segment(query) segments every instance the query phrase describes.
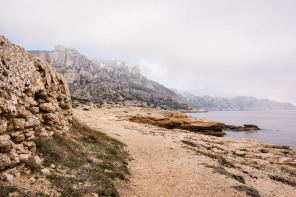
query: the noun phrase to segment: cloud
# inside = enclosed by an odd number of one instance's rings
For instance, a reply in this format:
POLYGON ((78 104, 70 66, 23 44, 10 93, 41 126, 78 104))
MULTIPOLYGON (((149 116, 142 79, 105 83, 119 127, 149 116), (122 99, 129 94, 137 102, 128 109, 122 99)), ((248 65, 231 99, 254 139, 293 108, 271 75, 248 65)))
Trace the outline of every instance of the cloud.
POLYGON ((169 87, 175 87, 181 89, 198 89, 202 92, 218 95, 246 95, 272 98, 296 103, 296 93, 293 87, 296 82, 296 61, 295 57, 296 45, 296 14, 294 10, 296 2, 292 0, 252 0, 246 1, 224 0, 199 1, 187 0, 182 1, 172 0, 163 1, 111 0, 87 0, 83 1, 73 0, 46 0, 42 1, 32 0, 23 1, 19 0, 0 0, 1 7, 0 18, 0 32, 13 42, 29 49, 51 50, 57 44, 74 47, 82 53, 103 59, 123 59, 142 66, 144 72, 148 77, 160 82, 169 87))
POLYGON ((167 75, 167 70, 169 69, 157 63, 152 63, 145 60, 142 60, 138 63, 141 65, 143 72, 143 74, 150 77, 150 79, 154 80, 158 80, 159 83, 163 83, 165 82, 164 79, 165 79, 167 75))

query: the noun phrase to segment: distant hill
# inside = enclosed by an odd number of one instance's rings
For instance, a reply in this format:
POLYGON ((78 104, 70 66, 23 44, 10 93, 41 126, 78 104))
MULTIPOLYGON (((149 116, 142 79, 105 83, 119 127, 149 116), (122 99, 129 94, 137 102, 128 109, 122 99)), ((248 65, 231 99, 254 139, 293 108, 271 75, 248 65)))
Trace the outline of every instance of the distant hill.
POLYGON ((59 73, 61 73, 68 82, 70 90, 72 96, 82 99, 86 99, 92 101, 120 103, 127 105, 159 107, 163 109, 169 109, 189 111, 191 110, 198 111, 199 109, 188 104, 180 100, 177 94, 173 91, 156 82, 150 80, 143 76, 139 67, 139 66, 116 60, 112 61, 103 61, 85 56, 81 54, 73 48, 66 48, 60 45, 55 47, 53 51, 29 51, 33 54, 39 57, 47 62, 57 69, 59 73))
POLYGON ((187 92, 177 90, 173 90, 179 95, 179 98, 191 104, 199 107, 204 109, 208 111, 260 111, 283 110, 296 110, 296 108, 293 104, 289 103, 284 103, 271 100, 267 99, 258 99, 254 97, 247 97, 243 96, 231 98, 223 98, 208 96, 196 96, 187 92))

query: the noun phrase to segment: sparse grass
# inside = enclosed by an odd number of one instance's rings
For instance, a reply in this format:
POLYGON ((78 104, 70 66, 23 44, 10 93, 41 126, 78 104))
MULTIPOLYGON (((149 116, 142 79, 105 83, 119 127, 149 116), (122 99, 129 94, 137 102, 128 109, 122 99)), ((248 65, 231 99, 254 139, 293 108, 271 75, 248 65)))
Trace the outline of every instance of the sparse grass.
POLYGON ((2 74, 4 76, 8 76, 8 73, 5 71, 3 71, 2 74))
POLYGON ((74 119, 72 123, 71 134, 75 139, 69 138, 55 133, 52 139, 37 139, 36 142, 38 154, 42 154, 44 159, 44 166, 50 166, 52 163, 63 168, 67 169, 67 176, 59 174, 58 170, 47 176, 48 179, 63 196, 82 196, 88 193, 96 193, 100 196, 112 196, 116 197, 119 194, 113 184, 114 179, 126 180, 126 176, 129 172, 125 161, 129 155, 123 150, 124 144, 115 139, 109 137, 103 133, 92 129, 80 123, 74 119))
POLYGON ((11 196, 8 194, 15 193, 16 193, 18 197, 49 197, 49 196, 44 194, 41 192, 34 194, 33 194, 30 192, 26 192, 20 191, 22 190, 16 187, 12 186, 10 186, 0 185, 0 197, 4 197, 11 196))
POLYGON ((70 168, 74 168, 78 167, 84 163, 85 157, 85 153, 81 151, 81 148, 79 151, 80 146, 78 143, 71 140, 63 136, 58 134, 54 134, 52 139, 50 139, 40 138, 35 141, 37 147, 37 151, 43 155, 44 161, 44 165, 49 167, 51 163, 57 165, 59 164, 70 168))
POLYGON ((39 192, 34 195, 37 197, 49 197, 49 195, 43 193, 43 192, 39 192))
POLYGON ((0 185, 0 196, 2 197, 7 196, 11 193, 15 192, 19 192, 19 189, 15 187, 9 186, 4 186, 0 185))

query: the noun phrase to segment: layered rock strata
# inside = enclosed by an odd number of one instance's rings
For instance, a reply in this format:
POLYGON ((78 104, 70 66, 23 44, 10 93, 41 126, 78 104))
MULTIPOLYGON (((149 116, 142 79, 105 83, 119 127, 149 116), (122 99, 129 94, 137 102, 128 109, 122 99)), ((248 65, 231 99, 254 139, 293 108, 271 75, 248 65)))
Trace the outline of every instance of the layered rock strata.
POLYGON ((35 157, 36 146, 33 140, 36 136, 41 136, 45 137, 52 136, 55 132, 62 133, 69 131, 68 121, 71 117, 71 101, 67 83, 59 73, 47 63, 31 54, 27 52, 23 48, 9 42, 5 37, 0 35, 0 171, 6 170, 26 161, 30 158, 35 157))

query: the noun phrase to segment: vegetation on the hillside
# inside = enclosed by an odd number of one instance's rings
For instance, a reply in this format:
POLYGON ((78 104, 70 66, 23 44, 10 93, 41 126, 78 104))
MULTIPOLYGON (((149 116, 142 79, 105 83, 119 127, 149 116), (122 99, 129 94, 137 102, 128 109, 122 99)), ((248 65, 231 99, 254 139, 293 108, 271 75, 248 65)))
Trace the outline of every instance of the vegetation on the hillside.
POLYGON ((118 193, 112 182, 114 179, 118 178, 122 180, 126 179, 126 175, 129 174, 126 161, 127 153, 122 150, 124 145, 120 142, 114 139, 109 137, 103 133, 92 129, 80 123, 74 119, 72 123, 71 132, 72 138, 68 138, 62 135, 56 134, 50 140, 41 139, 37 140, 37 151, 45 157, 44 164, 45 166, 49 166, 52 164, 67 169, 68 176, 66 176, 57 171, 53 171, 47 177, 51 182, 63 196, 80 196, 86 193, 96 193, 100 196, 117 196, 118 193))
MULTIPOLYGON (((37 138, 35 142, 37 146, 37 154, 44 159, 43 166, 50 170, 50 174, 43 175, 38 172, 41 168, 37 168, 32 162, 25 165, 34 171, 34 176, 38 179, 45 176, 45 178, 49 180, 53 188, 63 196, 68 197, 82 196, 86 194, 96 194, 99 196, 110 196, 115 197, 120 195, 114 185, 114 181, 117 179, 124 180, 129 180, 126 178, 129 173, 127 165, 128 154, 123 150, 125 145, 117 140, 112 138, 101 132, 92 129, 82 124, 78 121, 74 119, 69 133, 66 135, 55 133, 52 138, 37 138), (50 166, 56 166, 53 168, 50 166)), ((16 192, 21 196, 49 196, 41 191, 25 191, 21 188, 13 187, 9 185, 5 186, 4 185, 0 187, 0 196, 8 196, 9 193, 16 192)))

